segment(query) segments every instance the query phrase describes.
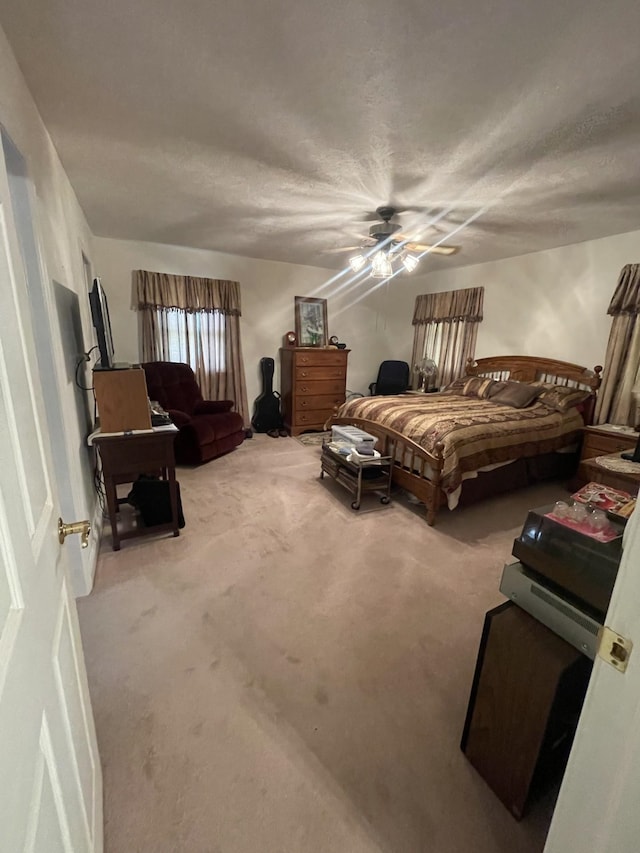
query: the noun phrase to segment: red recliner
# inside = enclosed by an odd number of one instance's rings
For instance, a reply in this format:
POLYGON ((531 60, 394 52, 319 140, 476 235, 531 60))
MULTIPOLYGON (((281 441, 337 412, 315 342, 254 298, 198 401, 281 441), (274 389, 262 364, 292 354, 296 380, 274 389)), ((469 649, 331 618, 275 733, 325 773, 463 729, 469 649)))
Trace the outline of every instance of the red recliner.
POLYGON ((149 399, 158 401, 168 413, 179 431, 175 443, 175 455, 177 464, 201 464, 232 450, 244 441, 246 435, 241 414, 231 411, 234 401, 214 401, 204 400, 192 369, 188 364, 160 361, 141 364, 145 372, 149 399))

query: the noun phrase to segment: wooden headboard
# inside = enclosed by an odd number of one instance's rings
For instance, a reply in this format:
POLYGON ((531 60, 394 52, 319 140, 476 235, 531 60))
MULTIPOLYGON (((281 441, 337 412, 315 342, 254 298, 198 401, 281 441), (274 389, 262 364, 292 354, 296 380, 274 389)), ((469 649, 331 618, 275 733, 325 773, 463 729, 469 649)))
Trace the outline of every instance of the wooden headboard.
POLYGON ((539 381, 590 390, 591 394, 584 412, 585 423, 590 424, 592 421, 597 391, 601 383, 602 366, 598 365, 592 369, 576 364, 542 357, 505 355, 478 359, 469 359, 467 363, 467 374, 479 375, 498 380, 512 380, 526 382, 539 381))

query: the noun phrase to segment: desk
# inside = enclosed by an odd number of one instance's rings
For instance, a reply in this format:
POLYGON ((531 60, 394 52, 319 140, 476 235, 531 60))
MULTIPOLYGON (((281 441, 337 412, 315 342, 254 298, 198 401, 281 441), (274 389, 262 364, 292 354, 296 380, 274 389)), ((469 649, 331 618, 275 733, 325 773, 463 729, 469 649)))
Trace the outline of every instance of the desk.
POLYGON ((119 550, 121 540, 152 533, 172 531, 174 536, 179 536, 177 490, 175 474, 174 441, 178 431, 174 425, 158 427, 149 432, 138 432, 130 434, 102 434, 98 432, 91 436, 91 440, 98 448, 101 457, 107 503, 112 532, 112 546, 114 551, 119 550), (124 499, 118 499, 116 489, 117 484, 132 483, 142 474, 154 474, 158 472, 169 484, 172 518, 168 523, 146 528, 139 527, 121 534, 118 530, 118 511, 120 503, 125 503, 124 499))

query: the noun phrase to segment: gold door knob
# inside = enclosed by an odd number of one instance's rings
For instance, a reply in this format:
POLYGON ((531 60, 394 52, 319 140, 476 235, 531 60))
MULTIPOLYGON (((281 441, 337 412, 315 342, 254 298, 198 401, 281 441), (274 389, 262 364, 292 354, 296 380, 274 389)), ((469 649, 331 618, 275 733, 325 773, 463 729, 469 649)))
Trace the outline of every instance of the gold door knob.
POLYGON ((89 537, 91 530, 91 526, 89 521, 85 520, 68 524, 65 524, 60 517, 58 520, 58 536, 60 544, 64 544, 66 537, 73 534, 81 534, 81 547, 84 548, 88 547, 89 537))

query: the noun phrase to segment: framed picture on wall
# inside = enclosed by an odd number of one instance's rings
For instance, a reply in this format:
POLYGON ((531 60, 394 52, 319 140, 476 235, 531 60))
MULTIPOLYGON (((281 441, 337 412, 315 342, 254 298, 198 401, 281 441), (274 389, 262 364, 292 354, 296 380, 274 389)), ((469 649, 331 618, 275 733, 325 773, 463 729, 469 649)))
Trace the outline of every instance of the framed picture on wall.
POLYGON ((320 347, 327 346, 328 331, 327 314, 327 300, 325 299, 295 296, 295 329, 299 346, 320 347))

